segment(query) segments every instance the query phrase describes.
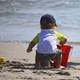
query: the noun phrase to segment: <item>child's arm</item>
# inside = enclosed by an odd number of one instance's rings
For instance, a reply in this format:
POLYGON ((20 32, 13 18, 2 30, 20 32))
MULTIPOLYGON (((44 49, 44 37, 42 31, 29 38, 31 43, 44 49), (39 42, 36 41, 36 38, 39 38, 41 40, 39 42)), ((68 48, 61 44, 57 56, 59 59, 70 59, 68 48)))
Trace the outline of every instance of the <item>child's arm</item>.
POLYGON ((61 33, 59 32, 55 32, 56 36, 59 41, 59 44, 63 45, 64 44, 67 42, 67 38, 61 33))
POLYGON ((66 43, 67 42, 67 38, 64 38, 64 40, 59 42, 61 43, 59 44, 63 44, 62 45, 66 43))
POLYGON ((34 47, 34 43, 30 42, 30 43, 26 51, 29 52, 31 52, 33 47, 34 47))
POLYGON ((39 42, 39 34, 37 34, 30 43, 26 51, 29 52, 31 52, 33 47, 39 42))

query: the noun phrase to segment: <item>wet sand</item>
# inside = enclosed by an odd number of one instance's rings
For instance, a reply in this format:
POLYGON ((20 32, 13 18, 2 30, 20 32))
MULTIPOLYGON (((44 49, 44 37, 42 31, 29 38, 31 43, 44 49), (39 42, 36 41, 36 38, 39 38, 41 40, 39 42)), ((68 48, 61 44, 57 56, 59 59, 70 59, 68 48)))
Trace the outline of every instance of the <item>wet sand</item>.
POLYGON ((30 53, 26 53, 27 44, 26 46, 21 45, 23 44, 17 43, 0 43, 0 56, 4 56, 6 59, 6 61, 2 64, 0 64, 0 80, 80 80, 80 56, 78 56, 74 57, 70 55, 69 62, 69 64, 67 68, 65 69, 39 69, 41 70, 34 69, 35 57, 35 49, 30 53))

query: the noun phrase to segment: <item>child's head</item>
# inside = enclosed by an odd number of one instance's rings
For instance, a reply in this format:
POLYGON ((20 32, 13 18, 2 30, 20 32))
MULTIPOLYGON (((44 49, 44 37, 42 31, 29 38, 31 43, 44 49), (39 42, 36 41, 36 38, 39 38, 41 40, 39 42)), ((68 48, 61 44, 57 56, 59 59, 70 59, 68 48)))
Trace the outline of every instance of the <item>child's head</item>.
POLYGON ((57 27, 55 18, 51 15, 50 14, 46 14, 42 16, 40 20, 41 29, 54 29, 52 28, 57 27))

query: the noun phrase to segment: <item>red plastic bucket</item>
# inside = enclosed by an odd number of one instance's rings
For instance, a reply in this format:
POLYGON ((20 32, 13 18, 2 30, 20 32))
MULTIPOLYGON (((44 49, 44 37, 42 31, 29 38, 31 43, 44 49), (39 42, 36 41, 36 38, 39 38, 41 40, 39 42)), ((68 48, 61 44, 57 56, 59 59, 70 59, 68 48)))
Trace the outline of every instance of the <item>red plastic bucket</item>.
POLYGON ((67 67, 68 60, 69 58, 69 54, 72 47, 69 45, 65 45, 61 46, 62 53, 61 64, 61 65, 67 67))
POLYGON ((60 57, 55 57, 54 61, 54 65, 55 67, 59 67, 60 65, 58 63, 59 59, 61 62, 61 66, 67 67, 69 56, 69 54, 71 50, 72 46, 68 45, 64 45, 60 46, 58 44, 58 48, 61 49, 62 53, 62 57, 58 58, 60 57))

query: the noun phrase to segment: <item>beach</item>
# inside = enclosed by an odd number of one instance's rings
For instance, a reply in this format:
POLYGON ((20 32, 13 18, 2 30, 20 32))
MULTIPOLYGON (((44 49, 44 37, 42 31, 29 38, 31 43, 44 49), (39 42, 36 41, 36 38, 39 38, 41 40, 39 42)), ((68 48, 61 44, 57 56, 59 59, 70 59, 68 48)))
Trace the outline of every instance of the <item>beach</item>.
POLYGON ((0 64, 0 80, 80 80, 80 41, 80 0, 0 0, 0 57, 4 57, 5 58, 4 63, 0 64), (68 62, 68 67, 65 69, 42 69, 38 70, 34 69, 35 61, 35 54, 36 46, 31 53, 26 53, 26 49, 29 43, 36 35, 36 34, 40 32, 40 19, 43 14, 51 14, 55 17, 57 25, 58 25, 57 31, 58 31, 65 35, 66 36, 68 40, 68 44, 72 46, 73 48, 70 54, 70 56, 68 62))
POLYGON ((0 43, 0 56, 2 56, 6 58, 5 62, 4 63, 0 65, 0 80, 80 80, 80 57, 76 56, 77 57, 74 57, 70 55, 68 66, 66 69, 42 69, 36 70, 38 69, 34 69, 35 57, 35 49, 32 49, 34 50, 30 53, 26 53, 26 49, 28 45, 27 43, 24 47, 21 43, 15 42, 13 43, 0 43))

